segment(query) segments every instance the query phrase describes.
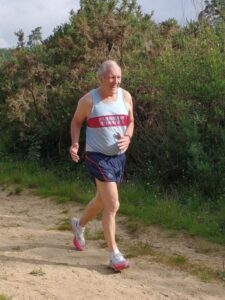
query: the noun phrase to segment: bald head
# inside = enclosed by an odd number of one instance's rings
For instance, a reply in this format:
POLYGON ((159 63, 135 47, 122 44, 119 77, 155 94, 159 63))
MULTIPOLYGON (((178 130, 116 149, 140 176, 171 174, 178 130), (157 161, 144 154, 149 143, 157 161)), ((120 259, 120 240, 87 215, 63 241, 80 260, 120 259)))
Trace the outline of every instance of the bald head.
POLYGON ((100 78, 106 74, 109 70, 113 68, 118 68, 121 72, 121 69, 119 65, 118 65, 116 61, 112 60, 108 60, 104 62, 100 65, 100 66, 97 72, 97 77, 100 78))

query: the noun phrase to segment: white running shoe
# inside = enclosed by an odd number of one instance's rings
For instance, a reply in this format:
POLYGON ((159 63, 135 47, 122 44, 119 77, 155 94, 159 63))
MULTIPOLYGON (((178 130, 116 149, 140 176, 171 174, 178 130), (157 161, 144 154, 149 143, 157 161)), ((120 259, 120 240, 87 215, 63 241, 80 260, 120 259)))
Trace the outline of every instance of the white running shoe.
POLYGON ((118 272, 124 269, 129 267, 129 263, 128 260, 126 260, 120 252, 112 256, 112 258, 110 260, 109 267, 113 269, 114 271, 118 272))
POLYGON ((85 241, 84 234, 85 228, 80 226, 79 223, 79 219, 75 218, 73 218, 71 219, 71 223, 72 229, 74 234, 73 243, 77 251, 83 251, 85 247, 85 241))

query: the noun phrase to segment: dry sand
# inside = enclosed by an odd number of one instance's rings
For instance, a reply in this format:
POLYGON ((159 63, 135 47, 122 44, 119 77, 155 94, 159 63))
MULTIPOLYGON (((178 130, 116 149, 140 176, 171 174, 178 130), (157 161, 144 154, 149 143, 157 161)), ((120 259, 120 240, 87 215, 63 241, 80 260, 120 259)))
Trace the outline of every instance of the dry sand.
MULTIPOLYGON (((210 300, 225 299, 225 283, 218 281, 205 282, 187 272, 181 271, 166 265, 154 262, 150 255, 140 256, 130 259, 130 268, 120 273, 115 273, 106 267, 107 263, 107 252, 102 246, 103 242, 89 238, 96 236, 101 228, 101 221, 95 220, 89 226, 89 237, 86 250, 82 252, 75 251, 72 244, 72 233, 68 231, 59 231, 57 227, 72 215, 79 215, 82 207, 77 203, 57 204, 52 199, 42 199, 33 195, 29 190, 17 195, 13 194, 3 188, 0 192, 0 295, 6 295, 14 300, 48 300, 111 299, 122 300, 126 299, 173 300, 210 300)), ((119 235, 125 238, 130 243, 136 241, 138 236, 142 241, 149 241, 154 251, 171 255, 183 255, 191 262, 206 266, 222 271, 225 258, 225 248, 196 238, 192 238, 181 233, 176 234, 153 227, 148 228, 131 237, 123 225, 127 220, 123 217, 118 217, 118 229, 119 235)))

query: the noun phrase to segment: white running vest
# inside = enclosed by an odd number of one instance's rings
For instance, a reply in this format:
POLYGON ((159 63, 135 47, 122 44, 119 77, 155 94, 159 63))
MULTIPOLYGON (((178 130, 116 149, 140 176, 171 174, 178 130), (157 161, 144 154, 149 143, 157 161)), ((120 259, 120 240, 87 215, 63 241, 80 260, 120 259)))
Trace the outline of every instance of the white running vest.
POLYGON ((129 123, 129 117, 128 110, 125 104, 124 99, 123 90, 122 88, 118 88, 117 98, 116 101, 108 102, 104 102, 101 98, 98 89, 93 89, 91 92, 92 97, 93 105, 91 113, 87 118, 86 139, 86 151, 97 152, 107 155, 116 155, 121 154, 117 144, 120 136, 124 135, 126 130, 129 123))

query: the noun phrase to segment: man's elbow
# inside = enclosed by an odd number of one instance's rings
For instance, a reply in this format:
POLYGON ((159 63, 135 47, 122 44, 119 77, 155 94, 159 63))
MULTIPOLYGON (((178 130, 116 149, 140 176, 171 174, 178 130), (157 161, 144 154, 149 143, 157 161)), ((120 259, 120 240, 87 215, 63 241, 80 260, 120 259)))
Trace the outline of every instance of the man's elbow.
POLYGON ((82 123, 74 117, 71 122, 71 128, 77 128, 81 127, 82 123))

